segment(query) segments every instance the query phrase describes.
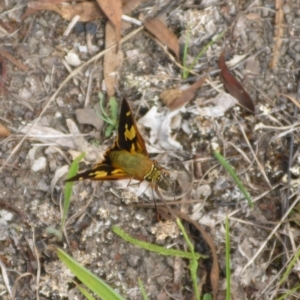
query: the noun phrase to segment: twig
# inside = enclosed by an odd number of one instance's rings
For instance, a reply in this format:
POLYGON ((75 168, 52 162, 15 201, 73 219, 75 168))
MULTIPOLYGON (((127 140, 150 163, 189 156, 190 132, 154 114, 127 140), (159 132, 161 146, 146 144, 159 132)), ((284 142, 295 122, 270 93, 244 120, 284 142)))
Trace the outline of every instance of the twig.
MULTIPOLYGON (((70 80, 76 75, 81 72, 82 69, 100 58, 106 53, 115 47, 116 47, 116 43, 114 45, 102 51, 80 66, 72 71, 61 84, 56 91, 50 98, 44 107, 38 118, 34 121, 28 131, 23 137, 19 143, 17 144, 0 169, 0 173, 1 173, 8 162, 21 146, 29 134, 32 128, 34 128, 41 118, 45 113, 58 94, 61 90, 66 84, 70 80)), ((120 40, 120 44, 124 43, 125 42, 144 29, 144 26, 141 26, 120 40)))

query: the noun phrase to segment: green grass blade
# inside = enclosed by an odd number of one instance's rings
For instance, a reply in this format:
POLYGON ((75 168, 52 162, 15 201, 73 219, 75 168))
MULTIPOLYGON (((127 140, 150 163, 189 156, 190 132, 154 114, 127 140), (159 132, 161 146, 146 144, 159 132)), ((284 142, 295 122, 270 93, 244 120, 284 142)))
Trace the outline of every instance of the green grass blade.
POLYGON ((185 67, 185 63, 183 60, 184 71, 184 75, 187 76, 182 78, 185 79, 186 79, 191 70, 192 70, 201 56, 207 51, 209 47, 215 43, 221 38, 222 38, 225 33, 226 32, 221 32, 221 33, 212 38, 212 39, 209 43, 205 45, 195 58, 193 60, 191 64, 187 67, 185 67))
POLYGON ((140 286, 142 296, 143 298, 143 300, 148 300, 148 298, 146 294, 146 292, 144 288, 143 284, 140 278, 138 278, 139 288, 140 286))
POLYGON ((196 258, 196 254, 198 254, 194 252, 194 247, 187 234, 184 227, 181 222, 177 217, 176 222, 182 233, 184 238, 190 249, 190 251, 192 255, 189 266, 192 280, 193 284, 193 287, 196 299, 199 300, 200 300, 200 294, 197 281, 197 275, 198 263, 198 259, 196 258))
POLYGON ((288 290, 288 291, 278 298, 275 300, 281 300, 288 299, 288 296, 292 295, 294 293, 298 290, 300 289, 300 285, 297 285, 297 286, 293 288, 288 290))
POLYGON ((279 283, 281 285, 285 282, 288 276, 291 272, 300 255, 300 250, 298 250, 295 254, 294 256, 289 263, 279 283))
POLYGON ((109 100, 109 110, 110 108, 109 125, 108 123, 105 132, 105 136, 107 137, 111 136, 112 132, 116 129, 117 125, 118 115, 119 112, 118 107, 118 103, 115 97, 111 97, 109 100))
POLYGON ((188 28, 187 35, 184 47, 183 58, 183 63, 182 78, 185 79, 186 79, 189 73, 188 69, 187 71, 186 63, 188 50, 190 38, 190 34, 191 30, 189 29, 188 28))
POLYGON ((225 226, 226 234, 225 242, 226 244, 226 287, 227 285, 226 292, 226 300, 230 300, 231 298, 231 279, 230 260, 230 230, 228 216, 226 216, 225 226))
POLYGON ((217 159, 225 169, 231 176, 243 194, 248 201, 249 206, 252 208, 254 207, 252 200, 248 192, 238 177, 236 173, 232 167, 218 151, 214 150, 214 154, 217 159))
MULTIPOLYGON (((65 224, 71 197, 73 184, 75 183, 71 182, 68 182, 65 184, 64 197, 64 201, 63 214, 61 222, 60 230, 62 231, 63 228, 65 224)), ((70 167, 67 178, 68 178, 72 177, 76 175, 79 167, 79 163, 85 155, 85 153, 81 153, 77 158, 75 158, 70 167)))
POLYGON ((96 300, 86 289, 79 285, 77 285, 78 290, 89 300, 96 300))
POLYGON ((189 252, 182 251, 174 249, 167 249, 163 247, 157 245, 142 241, 136 239, 132 237, 119 228, 113 225, 112 230, 112 231, 126 241, 131 243, 144 249, 163 255, 171 256, 175 256, 189 259, 193 259, 194 255, 197 260, 201 258, 205 258, 205 256, 203 256, 198 253, 193 254, 189 252))
POLYGON ((204 294, 203 296, 203 300, 212 300, 212 298, 211 294, 204 294))
POLYGON ((57 248, 56 252, 58 256, 61 260, 71 271, 83 284, 103 300, 125 300, 118 294, 108 285, 105 282, 98 278, 88 270, 82 266, 61 249, 57 248))

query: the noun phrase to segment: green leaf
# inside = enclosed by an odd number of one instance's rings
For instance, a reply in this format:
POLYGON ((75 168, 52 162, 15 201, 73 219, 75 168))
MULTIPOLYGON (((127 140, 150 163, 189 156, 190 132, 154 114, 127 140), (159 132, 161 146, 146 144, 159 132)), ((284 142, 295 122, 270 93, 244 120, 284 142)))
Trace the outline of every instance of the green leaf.
POLYGON ((230 261, 230 230, 228 216, 226 216, 225 226, 226 234, 226 240, 225 238, 226 246, 226 299, 229 300, 231 299, 231 280, 230 261))
POLYGON ((163 247, 157 245, 142 241, 136 239, 132 237, 119 228, 113 225, 112 230, 113 232, 118 235, 123 239, 135 245, 147 250, 158 253, 162 255, 175 256, 189 259, 193 259, 194 255, 197 260, 205 256, 203 256, 198 253, 193 254, 189 252, 182 251, 174 249, 167 249, 163 247))
POLYGON ((125 300, 117 293, 108 285, 105 282, 98 278, 92 273, 88 270, 82 266, 76 261, 61 249, 57 248, 56 252, 58 256, 65 265, 65 266, 69 268, 74 275, 88 288, 103 300, 125 300))
POLYGON ((78 290, 89 300, 96 300, 86 289, 79 285, 77 285, 78 290))
POLYGON ((248 201, 249 206, 252 208, 254 207, 252 200, 248 192, 238 177, 236 173, 232 167, 219 152, 215 150, 213 153, 217 159, 225 169, 231 176, 243 194, 248 201))
POLYGON ((138 278, 139 288, 140 286, 142 296, 143 298, 143 300, 148 300, 148 298, 146 294, 146 292, 144 288, 143 284, 140 278, 138 278))
MULTIPOLYGON (((62 217, 60 229, 62 230, 65 224, 69 206, 72 192, 72 189, 74 182, 67 182, 65 185, 64 198, 64 202, 63 215, 62 217)), ((79 165, 79 163, 85 155, 85 153, 81 153, 77 158, 75 158, 70 167, 67 178, 70 178, 76 175, 78 171, 79 165)))

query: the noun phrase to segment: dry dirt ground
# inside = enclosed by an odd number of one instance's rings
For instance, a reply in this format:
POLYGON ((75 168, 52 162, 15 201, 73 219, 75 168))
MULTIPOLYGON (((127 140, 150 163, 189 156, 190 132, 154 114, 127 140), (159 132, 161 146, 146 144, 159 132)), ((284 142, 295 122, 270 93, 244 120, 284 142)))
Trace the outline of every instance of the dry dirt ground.
MULTIPOLYGON (((225 218, 228 213, 230 221, 231 257, 231 299, 275 299, 299 285, 299 265, 296 259, 284 282, 280 283, 289 261, 299 250, 298 179, 299 147, 297 97, 300 50, 300 0, 279 0, 282 22, 276 21, 276 0, 176 1, 144 1, 130 15, 137 20, 142 15, 153 17, 158 15, 179 40, 182 54, 185 43, 189 40, 187 62, 191 63, 198 53, 217 34, 224 32, 224 36, 210 46, 194 67, 194 73, 183 81, 180 69, 161 46, 145 30, 134 34, 121 45, 125 60, 119 70, 118 101, 125 97, 139 121, 139 128, 145 139, 151 158, 155 159, 172 174, 181 174, 180 184, 185 193, 176 195, 177 209, 183 211, 200 224, 213 239, 217 252, 220 271, 218 299, 225 299, 225 218), (216 97, 224 92, 219 76, 218 59, 224 49, 228 66, 234 65, 232 72, 251 96, 255 104, 256 116, 249 115, 237 105, 223 113, 217 113, 225 100, 217 101, 216 97), (187 87, 203 73, 209 73, 210 77, 191 102, 171 114, 158 95, 166 89, 187 87), (250 208, 239 188, 213 155, 212 146, 217 144, 221 152, 234 168, 254 201, 254 209, 250 208), (278 61, 271 65, 276 45, 278 61)), ((24 70, 4 56, 1 65, 0 123, 10 130, 11 134, 0 139, 0 241, 0 257, 2 273, 0 277, 0 299, 10 299, 9 289, 16 290, 16 299, 37 299, 36 288, 40 299, 82 299, 73 282, 72 276, 47 246, 55 245, 63 248, 95 274, 102 278, 127 299, 142 299, 137 280, 141 278, 150 299, 193 299, 187 261, 163 256, 141 249, 122 240, 110 230, 115 224, 138 239, 178 249, 187 249, 185 242, 170 220, 157 221, 157 214, 153 208, 132 207, 132 203, 154 203, 152 189, 126 183, 94 182, 86 181, 75 184, 66 230, 69 243, 59 242, 45 231, 47 227, 58 228, 61 218, 60 204, 64 187, 62 181, 71 160, 84 150, 88 154, 80 166, 83 171, 93 164, 113 142, 114 137, 105 137, 106 122, 88 115, 79 120, 78 109, 86 108, 94 116, 94 106, 99 104, 98 92, 105 94, 102 58, 90 62, 68 81, 63 83, 70 73, 63 61, 68 53, 76 53, 80 64, 87 62, 104 49, 104 20, 95 20, 87 24, 80 23, 67 35, 63 35, 69 22, 53 11, 40 11, 22 20, 28 0, 1 0, 0 5, 0 53, 8 53, 28 68, 24 70)), ((199 278, 203 283, 203 292, 211 293, 209 276, 204 280, 203 275, 210 272, 211 259, 200 265, 199 278)), ((196 231, 189 227, 198 250, 210 255, 209 249, 196 231)), ((128 22, 122 29, 122 37, 127 36, 139 26, 128 22)), ((300 299, 297 289, 285 299, 300 299)), ((171 195, 164 200, 174 200, 171 195)))

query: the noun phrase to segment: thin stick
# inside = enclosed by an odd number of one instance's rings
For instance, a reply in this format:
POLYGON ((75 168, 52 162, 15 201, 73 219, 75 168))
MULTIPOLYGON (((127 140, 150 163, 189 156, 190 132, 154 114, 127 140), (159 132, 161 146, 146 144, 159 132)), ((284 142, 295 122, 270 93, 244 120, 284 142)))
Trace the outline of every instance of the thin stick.
MULTIPOLYGON (((44 107, 38 118, 34 121, 28 131, 23 137, 19 143, 17 144, 0 169, 0 173, 2 172, 4 168, 12 157, 19 149, 27 137, 34 126, 38 123, 40 119, 45 113, 60 91, 70 79, 71 79, 76 75, 81 72, 82 69, 103 56, 117 45, 118 44, 114 44, 114 45, 104 50, 97 54, 85 63, 80 66, 72 71, 61 84, 56 91, 50 98, 44 107)), ((120 40, 120 44, 121 44, 125 42, 144 29, 144 26, 141 26, 120 40)))

